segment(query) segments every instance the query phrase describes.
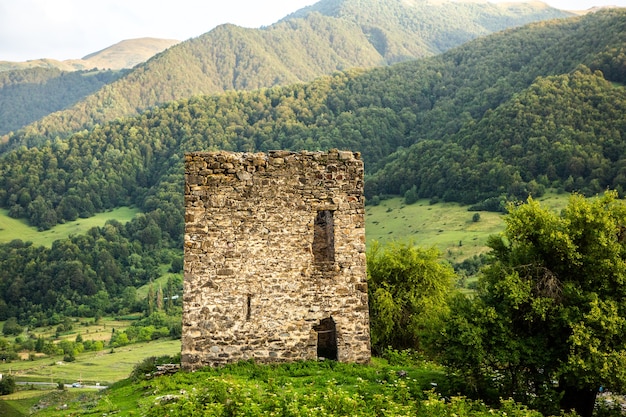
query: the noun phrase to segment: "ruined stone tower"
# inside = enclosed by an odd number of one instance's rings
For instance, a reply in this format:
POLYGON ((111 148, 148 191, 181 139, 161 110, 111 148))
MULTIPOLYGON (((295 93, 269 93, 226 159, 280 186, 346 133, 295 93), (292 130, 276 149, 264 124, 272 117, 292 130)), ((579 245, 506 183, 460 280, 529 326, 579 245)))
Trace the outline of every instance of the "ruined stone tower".
POLYGON ((370 341, 366 275, 363 185, 363 164, 358 153, 333 150, 327 153, 276 151, 263 154, 216 152, 186 154, 185 159, 185 277, 182 348, 182 367, 193 369, 250 359, 263 363, 314 359, 321 357, 348 362, 368 362, 370 358, 370 341))

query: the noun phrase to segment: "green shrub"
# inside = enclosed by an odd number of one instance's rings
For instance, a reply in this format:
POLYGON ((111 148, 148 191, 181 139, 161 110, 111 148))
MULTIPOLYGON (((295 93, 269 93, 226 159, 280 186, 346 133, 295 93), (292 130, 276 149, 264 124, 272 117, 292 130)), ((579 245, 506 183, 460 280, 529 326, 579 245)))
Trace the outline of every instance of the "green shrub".
POLYGON ((11 335, 15 335, 16 336, 21 334, 23 330, 22 326, 19 325, 16 318, 14 317, 10 317, 12 318, 7 319, 3 327, 3 334, 7 336, 11 335))
POLYGON ((12 375, 4 375, 0 381, 0 395, 6 395, 14 393, 17 389, 15 381, 12 375))
POLYGON ((129 377, 132 381, 137 381, 146 379, 146 376, 151 374, 158 370, 156 366, 166 364, 180 364, 180 354, 173 356, 166 355, 158 357, 153 356, 145 359, 134 367, 129 377))

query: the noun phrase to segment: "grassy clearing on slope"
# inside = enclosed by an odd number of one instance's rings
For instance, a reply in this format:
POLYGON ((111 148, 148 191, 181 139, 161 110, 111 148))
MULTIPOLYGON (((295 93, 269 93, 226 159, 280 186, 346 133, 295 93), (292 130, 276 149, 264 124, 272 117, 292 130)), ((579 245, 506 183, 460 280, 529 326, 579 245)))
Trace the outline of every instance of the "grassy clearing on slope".
POLYGON ((502 231, 504 227, 501 213, 479 212, 480 220, 476 222, 471 219, 475 213, 467 210, 467 206, 462 206, 456 203, 440 203, 431 205, 428 200, 421 200, 411 205, 404 204, 404 200, 399 197, 382 201, 378 206, 368 206, 366 221, 366 234, 368 242, 377 241, 382 243, 394 240, 403 241, 409 241, 420 247, 437 247, 447 259, 457 262, 487 251, 485 244, 488 236, 502 231))
POLYGON ((28 390, 20 390, 12 394, 0 397, 0 416, 5 417, 19 417, 31 415, 31 410, 34 405, 39 402, 40 398, 44 395, 48 394, 48 390, 33 389, 29 388, 28 390))
POLYGON ((101 385, 108 385, 128 377, 135 365, 147 358, 152 356, 173 355, 180 353, 180 340, 157 340, 149 342, 133 344, 113 349, 108 348, 96 352, 90 351, 79 354, 74 362, 63 362, 63 356, 46 357, 0 364, 0 373, 7 374, 12 373, 18 382, 50 382, 55 384, 59 382, 70 383, 81 381, 86 384, 93 385, 97 383, 101 385))
MULTIPOLYGON (((503 214, 499 213, 480 211, 469 211, 467 206, 463 206, 456 203, 444 203, 430 204, 428 200, 420 200, 410 205, 404 204, 404 199, 399 197, 381 201, 379 206, 367 206, 366 215, 366 234, 368 245, 373 241, 385 242, 394 241, 410 242, 421 247, 437 247, 445 258, 453 262, 459 262, 488 251, 487 238, 504 230, 503 214), (474 222, 473 217, 477 212, 481 218, 474 222)), ((555 210, 565 207, 570 194, 547 193, 542 197, 537 199, 545 207, 555 210)))
POLYGON ((30 241, 39 246, 45 246, 50 247, 54 241, 67 237, 72 234, 77 235, 86 233, 91 228, 104 225, 108 219, 115 219, 122 223, 128 222, 140 212, 139 209, 130 207, 120 207, 107 212, 99 213, 89 218, 82 218, 75 221, 58 225, 49 230, 40 232, 36 228, 31 226, 23 219, 15 219, 8 216, 8 210, 4 209, 0 209, 0 243, 5 243, 17 239, 24 241, 30 241))
MULTIPOLYGON (((74 341, 79 333, 84 340, 90 340, 108 342, 113 331, 123 331, 132 324, 132 320, 109 317, 105 317, 96 322, 91 318, 86 318, 74 319, 76 322, 71 330, 59 334, 58 340, 65 340, 74 341)), ((56 335, 56 326, 48 326, 44 328, 34 329, 31 333, 37 337, 41 336, 45 339, 49 339, 56 335)), ((139 318, 139 314, 135 314, 139 318)))
MULTIPOLYGON (((148 357, 168 355, 173 356, 180 353, 180 340, 168 340, 161 339, 149 342, 133 344, 113 349, 109 348, 98 351, 88 351, 78 354, 74 362, 63 362, 63 355, 48 356, 40 355, 30 358, 27 352, 23 355, 23 360, 0 364, 0 374, 13 375, 18 383, 48 383, 48 385, 19 385, 19 391, 8 396, 0 396, 0 416, 17 417, 29 415, 33 405, 39 402, 40 398, 56 391, 56 386, 59 382, 67 384, 79 381, 87 385, 97 385, 106 386, 128 377, 136 365, 148 357)), ((62 334, 59 339, 75 340, 77 334, 81 334, 84 340, 103 340, 107 346, 113 330, 122 331, 130 325, 131 321, 106 318, 96 323, 87 319, 77 320, 72 331, 62 334)), ((28 335, 23 334, 22 338, 32 336, 48 339, 54 335, 56 325, 31 330, 28 335)), ((68 395, 82 396, 94 390, 71 388, 72 393, 58 393, 63 398, 68 395)))
POLYGON ((21 412, 15 408, 14 400, 5 400, 5 397, 0 397, 0 416, 7 417, 21 417, 29 414, 26 414, 21 412))
MULTIPOLYGON (((29 381, 34 380, 52 380, 58 382, 71 383, 79 380, 88 385, 93 385, 97 383, 101 385, 108 385, 128 377, 135 365, 147 358, 152 356, 173 355, 180 353, 180 340, 159 340, 150 342, 133 344, 111 350, 107 349, 97 352, 88 352, 80 354, 74 362, 59 364, 48 359, 48 364, 38 369, 31 369, 27 375, 19 375, 19 380, 29 381)), ((56 361, 60 361, 63 357, 59 357, 56 361)))
MULTIPOLYGON (((160 264, 159 269, 160 273, 158 278, 151 282, 145 284, 137 289, 137 299, 145 299, 148 295, 151 285, 154 291, 156 291, 160 288, 165 289, 167 285, 168 279, 172 279, 182 281, 182 273, 173 273, 169 272, 171 264, 160 264)), ((182 293, 177 295, 182 296, 182 293)))

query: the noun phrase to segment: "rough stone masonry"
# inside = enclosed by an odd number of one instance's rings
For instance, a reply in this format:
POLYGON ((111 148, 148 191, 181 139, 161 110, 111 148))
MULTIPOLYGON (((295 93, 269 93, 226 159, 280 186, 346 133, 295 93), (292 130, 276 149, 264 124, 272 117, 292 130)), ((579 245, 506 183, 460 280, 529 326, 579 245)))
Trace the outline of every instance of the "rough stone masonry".
POLYGON ((370 340, 366 272, 363 181, 363 164, 359 153, 333 150, 326 152, 271 151, 266 153, 202 152, 185 154, 185 214, 184 297, 182 351, 182 366, 188 370, 251 359, 260 363, 281 362, 322 358, 348 362, 364 363, 370 361, 370 340))

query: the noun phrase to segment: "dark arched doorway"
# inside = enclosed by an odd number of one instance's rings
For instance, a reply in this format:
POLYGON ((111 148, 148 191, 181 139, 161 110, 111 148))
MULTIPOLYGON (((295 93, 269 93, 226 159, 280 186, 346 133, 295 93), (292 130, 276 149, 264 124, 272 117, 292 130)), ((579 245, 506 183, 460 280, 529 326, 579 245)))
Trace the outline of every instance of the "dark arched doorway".
POLYGON ((317 357, 332 360, 338 360, 336 326, 332 317, 321 320, 319 325, 313 327, 317 334, 317 357))

